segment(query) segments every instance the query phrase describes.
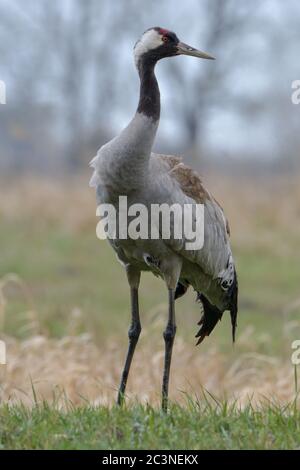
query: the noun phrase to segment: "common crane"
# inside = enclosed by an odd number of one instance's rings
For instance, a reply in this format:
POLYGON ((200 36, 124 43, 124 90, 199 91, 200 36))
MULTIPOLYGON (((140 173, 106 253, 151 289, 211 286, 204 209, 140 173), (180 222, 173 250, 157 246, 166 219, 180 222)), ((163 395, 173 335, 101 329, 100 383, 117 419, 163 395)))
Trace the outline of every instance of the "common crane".
MULTIPOLYGON (((229 240, 229 226, 221 207, 203 184, 198 174, 186 165, 177 157, 153 153, 152 149, 160 118, 160 93, 154 71, 156 63, 162 58, 185 55, 206 59, 215 58, 180 41, 174 32, 158 27, 154 27, 147 30, 134 46, 134 57, 140 80, 140 96, 136 113, 126 128, 116 137, 100 148, 96 156, 90 164, 94 171, 90 184, 96 191, 98 204, 112 204, 118 214, 119 196, 127 196, 129 206, 138 203, 150 208, 151 204, 186 205, 204 204, 204 244, 201 249, 187 250, 185 236, 180 239, 158 237, 158 239, 126 238, 120 236, 117 228, 116 237, 109 237, 109 241, 126 270, 131 296, 131 325, 128 333, 129 345, 118 394, 118 403, 122 405, 131 363, 141 330, 138 296, 141 271, 150 271, 164 280, 168 290, 168 320, 163 335, 165 343, 164 369, 162 387, 162 409, 167 412, 169 379, 172 351, 176 328, 174 303, 176 299, 184 294, 191 285, 197 293, 197 299, 203 304, 202 316, 199 322, 200 328, 196 336, 198 345, 209 335, 226 310, 230 310, 233 341, 235 340, 238 289, 236 271, 229 240)), ((175 221, 170 219, 170 224, 174 228, 175 221)))

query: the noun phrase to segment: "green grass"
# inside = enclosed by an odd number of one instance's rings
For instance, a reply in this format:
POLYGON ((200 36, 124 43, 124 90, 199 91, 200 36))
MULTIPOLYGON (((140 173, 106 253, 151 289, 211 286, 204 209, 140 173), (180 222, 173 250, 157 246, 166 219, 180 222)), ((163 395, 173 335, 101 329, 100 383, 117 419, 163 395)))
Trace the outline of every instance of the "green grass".
POLYGON ((265 403, 260 410, 255 411, 249 406, 242 411, 225 403, 217 405, 208 404, 200 406, 194 402, 190 402, 186 408, 173 405, 168 416, 149 406, 143 407, 138 405, 125 409, 101 407, 94 408, 87 406, 63 412, 46 404, 37 406, 30 410, 22 406, 1 406, 0 411, 0 448, 7 449, 293 449, 300 448, 300 413, 291 405, 284 408, 265 403))

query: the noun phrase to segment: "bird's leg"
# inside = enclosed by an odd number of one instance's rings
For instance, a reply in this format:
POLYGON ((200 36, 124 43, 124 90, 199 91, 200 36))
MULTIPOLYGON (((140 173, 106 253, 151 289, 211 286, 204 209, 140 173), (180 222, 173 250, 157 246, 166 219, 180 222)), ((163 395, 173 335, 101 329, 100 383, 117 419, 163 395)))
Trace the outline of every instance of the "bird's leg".
POLYGON ((167 413, 168 401, 168 395, 169 381, 170 369, 172 353, 173 345, 176 332, 175 313, 175 289, 168 288, 169 298, 169 307, 168 320, 166 328, 163 334, 164 339, 165 343, 165 353, 164 368, 162 390, 162 410, 167 413))
POLYGON ((120 386, 119 388, 117 401, 118 405, 122 405, 124 401, 125 390, 132 360, 137 343, 140 335, 141 329, 140 318, 139 314, 138 291, 139 284, 140 278, 140 271, 135 270, 130 266, 126 268, 127 270, 127 274, 130 287, 131 299, 131 325, 128 332, 129 341, 129 345, 126 359, 124 367, 122 374, 120 386))

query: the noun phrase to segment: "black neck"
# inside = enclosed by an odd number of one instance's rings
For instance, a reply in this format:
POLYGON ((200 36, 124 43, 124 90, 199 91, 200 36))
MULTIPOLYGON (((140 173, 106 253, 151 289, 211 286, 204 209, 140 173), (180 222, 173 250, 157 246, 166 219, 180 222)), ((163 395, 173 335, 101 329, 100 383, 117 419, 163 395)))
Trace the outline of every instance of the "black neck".
POLYGON ((150 59, 146 57, 141 58, 138 64, 138 70, 140 78, 140 95, 138 107, 137 112, 144 114, 149 117, 156 121, 159 120, 160 114, 160 95, 159 88, 157 80, 155 76, 154 69, 156 61, 150 59))

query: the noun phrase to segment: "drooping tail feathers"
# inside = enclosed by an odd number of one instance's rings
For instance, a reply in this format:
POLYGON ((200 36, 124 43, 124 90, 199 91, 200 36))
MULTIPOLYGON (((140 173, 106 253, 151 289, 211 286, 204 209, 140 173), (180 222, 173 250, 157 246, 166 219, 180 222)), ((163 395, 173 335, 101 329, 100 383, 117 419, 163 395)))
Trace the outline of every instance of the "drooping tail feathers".
POLYGON ((230 307, 229 307, 231 319, 232 329, 232 339, 234 343, 235 341, 235 336, 237 324, 238 304, 238 283, 236 271, 234 268, 234 281, 231 288, 230 293, 230 307))
POLYGON ((196 345, 198 345, 203 341, 205 337, 210 335, 215 326, 216 326, 217 322, 221 320, 223 312, 216 307, 211 304, 203 294, 199 293, 197 295, 197 301, 202 303, 203 309, 203 315, 198 323, 201 327, 195 337, 198 338, 196 345))
MULTIPOLYGON (((212 305, 204 295, 198 292, 197 297, 197 301, 201 301, 203 308, 203 314, 198 324, 202 326, 195 337, 198 338, 197 345, 201 343, 205 337, 209 335, 217 324, 217 322, 221 320, 224 311, 219 310, 216 306, 212 305)), ((234 280, 227 294, 228 296, 228 306, 225 310, 229 310, 231 318, 232 332, 232 340, 234 344, 237 324, 238 302, 238 285, 236 272, 234 269, 234 280)))
MULTIPOLYGON (((222 317, 223 312, 209 302, 209 301, 202 293, 198 292, 197 295, 197 301, 201 303, 203 308, 203 315, 198 323, 201 327, 196 335, 198 339, 196 345, 200 344, 207 335, 208 337, 222 317)), ((232 332, 232 339, 234 343, 237 324, 238 302, 238 284, 236 272, 234 268, 234 274, 233 281, 227 292, 228 302, 226 310, 229 310, 231 318, 232 332)), ((175 294, 175 299, 179 298, 185 294, 188 288, 188 282, 186 280, 185 284, 178 282, 175 294)))

